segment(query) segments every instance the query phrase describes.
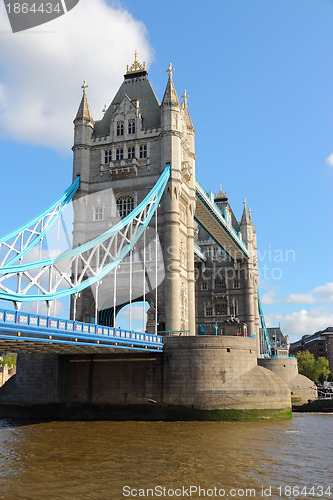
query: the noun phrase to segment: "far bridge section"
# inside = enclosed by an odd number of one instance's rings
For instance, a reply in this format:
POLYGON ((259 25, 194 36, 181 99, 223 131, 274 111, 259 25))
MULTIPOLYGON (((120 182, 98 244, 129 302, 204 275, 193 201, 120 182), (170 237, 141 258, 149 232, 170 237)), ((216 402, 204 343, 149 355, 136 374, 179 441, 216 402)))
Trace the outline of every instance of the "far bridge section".
POLYGON ((196 202, 195 219, 210 235, 216 242, 221 247, 234 259, 249 259, 250 255, 246 244, 242 239, 241 233, 236 232, 231 223, 231 218, 229 217, 227 208, 226 207, 224 215, 202 186, 198 180, 196 180, 196 202))
POLYGON ((15 352, 24 352, 29 353, 33 352, 53 354, 90 354, 111 352, 136 352, 140 351, 163 352, 163 338, 158 335, 120 329, 76 321, 0 309, 0 351, 15 352))

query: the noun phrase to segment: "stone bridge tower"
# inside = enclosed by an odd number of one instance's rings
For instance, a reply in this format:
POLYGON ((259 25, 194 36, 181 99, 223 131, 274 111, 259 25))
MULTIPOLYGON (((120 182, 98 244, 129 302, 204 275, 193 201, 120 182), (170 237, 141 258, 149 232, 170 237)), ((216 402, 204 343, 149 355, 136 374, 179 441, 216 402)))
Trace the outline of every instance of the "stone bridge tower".
MULTIPOLYGON (((157 181, 168 162, 171 166, 171 175, 158 211, 158 233, 164 260, 165 278, 158 286, 158 299, 157 304, 159 331, 174 331, 187 330, 195 334, 194 224, 195 198, 195 132, 187 106, 188 94, 184 91, 183 102, 179 102, 173 81, 173 70, 171 62, 167 71, 168 81, 161 105, 149 82, 145 64, 139 63, 136 52, 134 63, 128 67, 122 84, 109 106, 104 108, 104 116, 100 121, 94 121, 87 99, 87 84, 83 85, 83 96, 74 122, 73 171, 74 178, 79 174, 81 180, 74 210, 74 247, 106 231, 118 219, 126 215, 141 202, 157 181)), ((94 316, 95 300, 92 290, 83 291, 76 303, 76 318, 90 322, 94 316)), ((108 289, 109 296, 99 304, 99 321, 113 325, 111 301, 113 284, 108 289)), ((155 308, 154 292, 146 294, 152 315, 155 308)), ((119 308, 129 302, 124 299, 119 308)))

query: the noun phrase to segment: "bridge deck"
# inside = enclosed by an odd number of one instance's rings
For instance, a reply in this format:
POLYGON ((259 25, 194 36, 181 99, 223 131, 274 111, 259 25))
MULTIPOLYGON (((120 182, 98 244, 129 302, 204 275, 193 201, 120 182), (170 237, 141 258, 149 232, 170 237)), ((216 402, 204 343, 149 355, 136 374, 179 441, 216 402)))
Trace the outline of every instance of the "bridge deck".
POLYGON ((15 352, 44 352, 57 354, 84 353, 119 352, 141 351, 162 352, 163 348, 163 336, 125 330, 75 321, 5 310, 0 309, 0 350, 15 352))

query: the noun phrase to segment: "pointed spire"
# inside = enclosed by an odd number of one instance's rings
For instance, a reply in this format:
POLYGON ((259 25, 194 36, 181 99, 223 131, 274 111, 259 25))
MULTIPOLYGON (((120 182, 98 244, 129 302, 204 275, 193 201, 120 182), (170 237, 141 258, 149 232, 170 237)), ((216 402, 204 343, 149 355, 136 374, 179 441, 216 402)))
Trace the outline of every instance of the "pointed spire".
POLYGON ((94 122, 89 105, 86 93, 86 91, 88 87, 86 80, 84 80, 83 84, 81 87, 83 90, 83 95, 81 101, 74 123, 77 121, 89 121, 94 123, 94 122))
POLYGON ((167 105, 178 106, 179 102, 177 94, 174 85, 172 77, 172 74, 174 70, 174 68, 172 68, 172 64, 170 61, 169 66, 169 68, 165 71, 169 74, 169 78, 168 81, 164 95, 162 102, 162 106, 167 105))
POLYGON ((244 197, 243 205, 244 203, 244 207, 242 216, 241 220, 241 224, 249 224, 250 222, 249 213, 248 215, 247 206, 247 202, 245 198, 244 197))

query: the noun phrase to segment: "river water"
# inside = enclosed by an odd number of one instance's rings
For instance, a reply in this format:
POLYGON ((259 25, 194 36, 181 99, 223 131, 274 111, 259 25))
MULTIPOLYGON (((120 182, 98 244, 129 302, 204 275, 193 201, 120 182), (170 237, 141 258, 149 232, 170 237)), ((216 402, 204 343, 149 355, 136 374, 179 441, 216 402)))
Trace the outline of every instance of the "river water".
POLYGON ((312 498, 333 499, 332 473, 333 455, 333 414, 294 414, 291 421, 229 422, 48 422, 37 423, 0 420, 0 498, 17 500, 80 499, 120 500, 126 498, 233 498, 237 499, 256 498, 297 498, 308 499, 312 498))

